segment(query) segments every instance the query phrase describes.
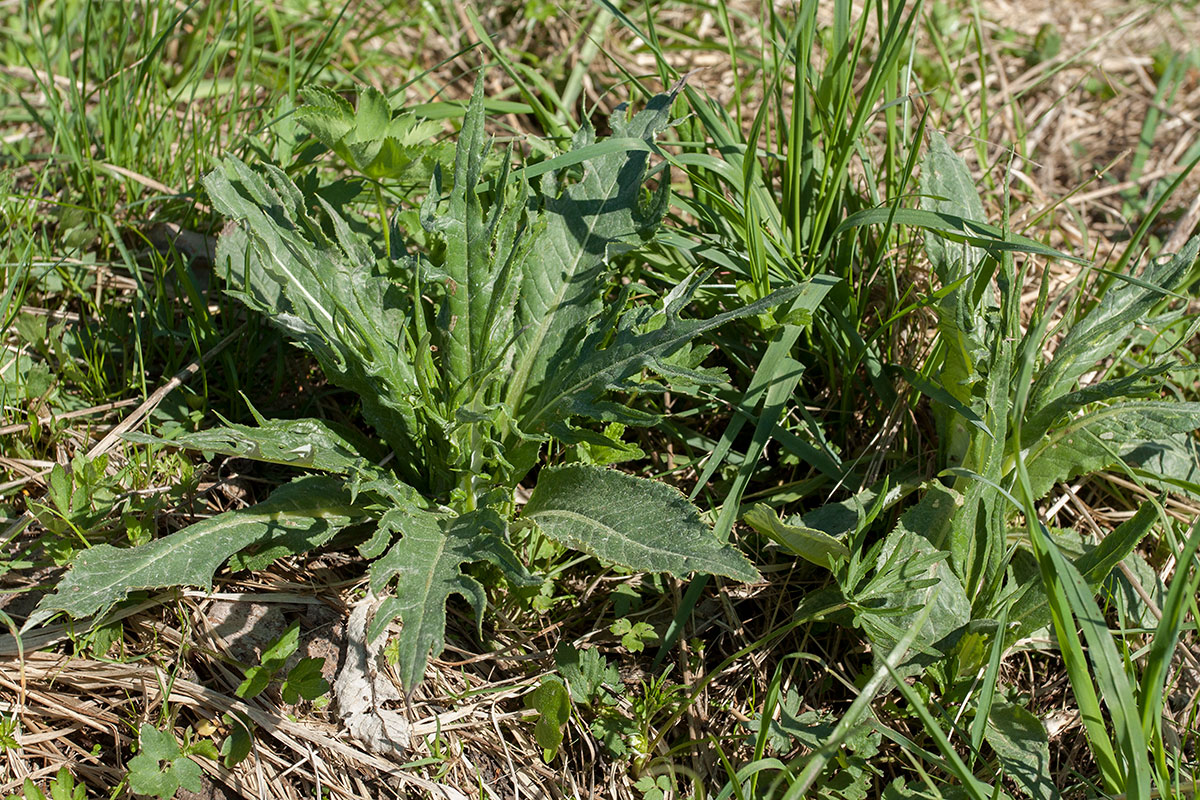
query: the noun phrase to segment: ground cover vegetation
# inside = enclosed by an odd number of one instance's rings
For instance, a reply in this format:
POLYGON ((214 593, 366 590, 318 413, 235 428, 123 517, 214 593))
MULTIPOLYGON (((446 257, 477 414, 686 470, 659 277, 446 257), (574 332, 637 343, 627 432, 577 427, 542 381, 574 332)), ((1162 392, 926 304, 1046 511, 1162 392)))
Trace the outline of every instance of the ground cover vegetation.
POLYGON ((0 2, 0 315, 0 502, 3 797, 459 797, 978 798, 1193 797, 1197 783, 1200 400, 1196 390, 1200 64, 1193 49, 1200 16, 1188 5, 976 2, 556 4, 196 3, 0 2))

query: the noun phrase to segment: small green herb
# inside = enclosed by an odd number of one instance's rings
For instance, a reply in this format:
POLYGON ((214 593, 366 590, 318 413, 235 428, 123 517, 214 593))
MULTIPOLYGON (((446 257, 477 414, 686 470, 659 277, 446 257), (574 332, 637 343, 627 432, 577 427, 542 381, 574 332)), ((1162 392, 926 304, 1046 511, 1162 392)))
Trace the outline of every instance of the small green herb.
POLYGON ((659 637, 652 626, 648 623, 640 621, 635 623, 626 618, 620 618, 609 629, 610 633, 621 638, 621 645, 632 654, 643 651, 647 642, 656 641, 659 637))
POLYGON ((201 767, 190 758, 190 749, 182 749, 171 731, 160 731, 148 724, 143 724, 140 730, 138 752, 128 763, 130 789, 135 793, 162 798, 171 798, 181 788, 194 792, 201 792, 201 767))
POLYGON ((563 730, 569 718, 571 709, 571 698, 564 683, 558 678, 551 676, 544 678, 538 687, 525 698, 526 707, 537 711, 538 715, 534 732, 535 741, 543 748, 543 758, 548 764, 556 756, 563 739, 563 730))

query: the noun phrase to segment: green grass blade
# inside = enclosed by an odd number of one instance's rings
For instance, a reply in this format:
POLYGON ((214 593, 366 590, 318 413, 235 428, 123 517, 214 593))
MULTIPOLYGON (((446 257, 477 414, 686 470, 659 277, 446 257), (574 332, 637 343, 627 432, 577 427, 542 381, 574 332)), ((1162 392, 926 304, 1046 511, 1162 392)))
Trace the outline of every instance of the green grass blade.
MULTIPOLYGON (((1196 568, 1196 554, 1200 544, 1200 519, 1193 526, 1182 552, 1176 559, 1176 571, 1162 609, 1162 617, 1153 637, 1140 685, 1141 727, 1144 737, 1155 744, 1156 751, 1161 754, 1162 728, 1162 712, 1164 685, 1189 601, 1193 601, 1200 586, 1200 568, 1196 568), (1195 573, 1189 576, 1189 571, 1194 569, 1195 573)), ((1169 792, 1169 786, 1159 785, 1164 795, 1169 792)))

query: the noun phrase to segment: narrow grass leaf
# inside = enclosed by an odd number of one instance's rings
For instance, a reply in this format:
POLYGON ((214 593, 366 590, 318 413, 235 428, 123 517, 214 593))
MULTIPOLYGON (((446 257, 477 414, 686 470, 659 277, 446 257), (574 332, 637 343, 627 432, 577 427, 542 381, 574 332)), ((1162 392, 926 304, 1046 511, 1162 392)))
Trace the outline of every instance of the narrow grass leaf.
POLYGON ((1072 616, 1072 608, 1063 585, 1066 579, 1046 553, 1049 538, 1040 522, 1030 525, 1031 540, 1038 562, 1059 648, 1080 713, 1080 717, 1092 748, 1092 753, 1108 791, 1120 793, 1125 785, 1125 770, 1118 760, 1116 749, 1108 734, 1096 689, 1087 668, 1087 659, 1072 616))
MULTIPOLYGON (((1129 798, 1149 798, 1151 777, 1145 737, 1142 732, 1142 722, 1134 696, 1130 678, 1125 670, 1125 663, 1117 652, 1103 614, 1095 603, 1092 591, 1073 564, 1068 562, 1038 522, 1041 533, 1038 537, 1037 557, 1057 575, 1056 585, 1088 643, 1087 651, 1100 692, 1110 713, 1122 763, 1120 770, 1122 789, 1129 798)), ((1079 654, 1063 652, 1064 659, 1075 658, 1079 654)))
POLYGON ((881 665, 895 682, 898 689, 921 722, 926 732, 933 740, 944 761, 940 765, 957 778, 971 800, 993 800, 997 797, 1008 797, 1002 791, 997 793, 993 788, 979 779, 969 770, 947 738, 940 724, 929 711, 924 702, 914 689, 905 682, 903 678, 896 670, 890 658, 881 665))
MULTIPOLYGON (((1176 559, 1176 571, 1162 609, 1162 617, 1153 638, 1140 684, 1141 724, 1143 733, 1148 741, 1162 742, 1162 722, 1164 685, 1189 605, 1194 604, 1200 584, 1200 567, 1197 563, 1196 556, 1200 543, 1200 519, 1193 526, 1182 551, 1176 559)), ((1165 795, 1169 787, 1160 786, 1165 795)))
POLYGON ((826 765, 866 716, 875 697, 883 689, 890 673, 896 681, 892 668, 901 663, 913 644, 919 629, 923 628, 932 609, 930 604, 919 611, 914 625, 908 629, 875 669, 874 673, 839 720, 833 732, 807 760, 802 771, 788 789, 782 800, 798 800, 804 796, 822 774, 826 765))
MULTIPOLYGON (((1082 553, 1074 562, 1076 568, 1084 578, 1091 590, 1098 591, 1119 563, 1132 553, 1150 531, 1158 518, 1158 512, 1153 504, 1145 504, 1133 516, 1108 533, 1098 545, 1082 553)), ((1052 622, 1047 595, 1044 591, 1031 589, 1023 592, 1012 605, 1010 616, 1014 624, 1006 634, 1005 641, 1011 644, 1052 622)))
POLYGON ((850 215, 835 229, 835 236, 850 230, 868 225, 893 223, 915 227, 930 231, 952 242, 965 243, 984 250, 998 259, 1001 253, 1025 253, 1082 264, 1088 262, 1021 235, 1004 231, 991 224, 976 220, 969 220, 952 214, 915 209, 896 209, 888 207, 867 209, 850 215))

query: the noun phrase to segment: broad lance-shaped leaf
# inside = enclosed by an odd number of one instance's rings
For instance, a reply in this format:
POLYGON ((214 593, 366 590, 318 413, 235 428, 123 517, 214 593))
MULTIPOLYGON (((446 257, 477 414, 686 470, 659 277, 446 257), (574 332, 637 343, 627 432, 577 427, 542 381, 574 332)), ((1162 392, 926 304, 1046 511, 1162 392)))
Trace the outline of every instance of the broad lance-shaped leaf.
POLYGON ((1118 277, 1096 307, 1072 325, 1055 351, 1054 357, 1039 375, 1030 394, 1029 407, 1034 410, 1040 410, 1072 388, 1073 383, 1086 373, 1095 369, 1098 362, 1111 356, 1131 333, 1134 326, 1186 281, 1200 252, 1200 236, 1189 241, 1182 251, 1169 258, 1152 260, 1139 277, 1118 277))
POLYGON ((306 210, 304 196, 280 169, 265 164, 261 176, 233 156, 226 158, 204 178, 204 184, 216 208, 237 223, 218 240, 217 262, 235 288, 235 295, 253 309, 261 311, 315 355, 329 379, 360 396, 367 421, 397 452, 416 452, 418 433, 414 406, 417 378, 407 355, 405 337, 396 333, 407 328, 410 316, 408 299, 400 287, 376 271, 375 254, 334 210, 321 201, 336 238, 330 239, 306 210))
POLYGON ((1146 397, 1156 394, 1159 387, 1152 381, 1159 376, 1169 373, 1174 365, 1169 363, 1161 363, 1139 369, 1128 375, 1088 385, 1058 397, 1029 416, 1022 424, 1022 447, 1030 447, 1043 438, 1053 426, 1068 419, 1075 414, 1090 405, 1146 397))
MULTIPOLYGON (((639 243, 658 223, 666 209, 670 181, 663 175, 656 195, 647 206, 642 199, 650 152, 633 149, 607 153, 587 161, 579 178, 556 186, 555 176, 548 174, 541 180, 542 208, 540 214, 543 226, 522 278, 516 325, 518 332, 512 378, 506 396, 507 407, 520 410, 542 383, 551 367, 561 363, 560 352, 581 338, 587 323, 602 309, 603 293, 597 290, 610 257, 639 243)), ((609 118, 613 138, 635 138, 652 144, 657 134, 669 127, 675 92, 654 97, 643 110, 628 120, 623 108, 609 118)), ((571 146, 578 150, 595 142, 594 130, 585 122, 571 146)))
POLYGON ((1046 732, 1040 720, 1025 708, 1003 702, 997 702, 991 708, 985 730, 985 739, 995 752, 1004 771, 1012 779, 1030 796, 1038 800, 1055 800, 1059 795, 1052 779, 1048 739, 1046 732))
POLYGON ((1200 428, 1200 402, 1132 401, 1103 407, 1084 414, 1049 432, 1028 450, 1025 459, 1034 498, 1045 496, 1057 481, 1067 481, 1079 475, 1097 471, 1119 463, 1121 454, 1136 450, 1139 443, 1151 443, 1200 428))
POLYGON ((321 419, 280 420, 260 418, 258 428, 228 422, 224 427, 183 434, 169 440, 136 432, 125 434, 125 439, 141 443, 163 445, 260 461, 342 474, 359 474, 367 472, 372 466, 363 456, 372 449, 369 443, 355 431, 321 419))
POLYGON ((839 557, 849 558, 849 551, 844 543, 822 531, 802 525, 785 523, 781 521, 778 514, 769 506, 759 503, 743 515, 743 520, 761 534, 775 541, 793 554, 819 566, 830 568, 832 559, 839 557))
POLYGON ((1154 486, 1162 491, 1171 491, 1187 495, 1195 499, 1200 499, 1200 444, 1190 434, 1177 434, 1149 442, 1142 442, 1122 452, 1122 461, 1128 466, 1136 470, 1140 478, 1149 485, 1154 486))
MULTIPOLYGON (((933 212, 947 213, 966 219, 985 220, 985 213, 976 184, 962 158, 951 149, 941 133, 932 131, 929 149, 922 163, 920 184, 922 189, 921 208, 933 212)), ((938 276, 944 285, 975 268, 983 259, 985 252, 981 249, 947 241, 931 231, 925 238, 925 249, 938 276)))
POLYGON ((690 300, 698 282, 693 279, 676 288, 661 313, 643 306, 624 313, 616 324, 596 322, 568 355, 564 353, 534 400, 525 407, 520 418, 523 429, 529 434, 550 433, 564 441, 573 442, 575 435, 567 425, 573 416, 582 416, 600 421, 639 425, 652 424, 659 418, 602 398, 609 391, 628 391, 638 388, 637 378, 646 370, 671 379, 681 379, 697 383, 711 383, 723 379, 722 374, 681 364, 670 359, 700 335, 735 319, 757 315, 799 297, 823 297, 830 285, 820 281, 821 291, 814 293, 810 282, 783 288, 760 300, 717 315, 708 319, 686 320, 680 318, 680 313, 690 300))
POLYGON ((492 208, 486 213, 478 189, 489 149, 484 136, 484 94, 481 75, 468 108, 456 151, 454 183, 446 210, 439 210, 435 191, 431 191, 421 209, 422 225, 439 239, 443 248, 432 255, 446 284, 445 297, 437 319, 435 355, 447 382, 447 402, 453 407, 479 402, 478 391, 491 376, 502 374, 512 357, 512 333, 518 287, 532 240, 524 226, 526 184, 519 180, 516 195, 510 197, 507 167, 511 159, 504 158, 500 174, 492 186, 492 208))
POLYGON ((666 572, 680 578, 696 571, 752 582, 760 578, 755 568, 736 548, 721 543, 700 516, 699 510, 682 494, 666 484, 599 467, 577 464, 541 469, 536 486, 520 517, 523 522, 535 524, 540 531, 562 544, 634 570, 652 572, 666 572))
POLYGON ((402 684, 410 691, 421 681, 427 659, 439 655, 444 648, 445 604, 451 594, 459 594, 471 604, 481 621, 486 605, 486 594, 480 583, 460 570, 464 564, 486 560, 498 566, 512 582, 518 585, 537 585, 540 581, 529 574, 504 541, 505 524, 493 510, 481 509, 456 517, 446 517, 413 508, 399 509, 385 516, 380 524, 400 533, 401 538, 370 569, 370 584, 373 592, 382 596, 395 580, 394 595, 383 600, 369 626, 368 639, 380 636, 392 620, 399 618, 402 628, 399 637, 399 671, 402 684))
POLYGON ((261 545, 276 557, 317 547, 329 540, 338 530, 365 517, 365 513, 351 504, 340 480, 319 475, 300 478, 276 490, 268 500, 246 509, 224 513, 147 544, 121 549, 102 543, 79 554, 53 594, 43 598, 24 626, 27 630, 61 611, 77 619, 104 612, 134 590, 184 585, 210 587, 214 573, 228 558, 253 545, 261 545))

